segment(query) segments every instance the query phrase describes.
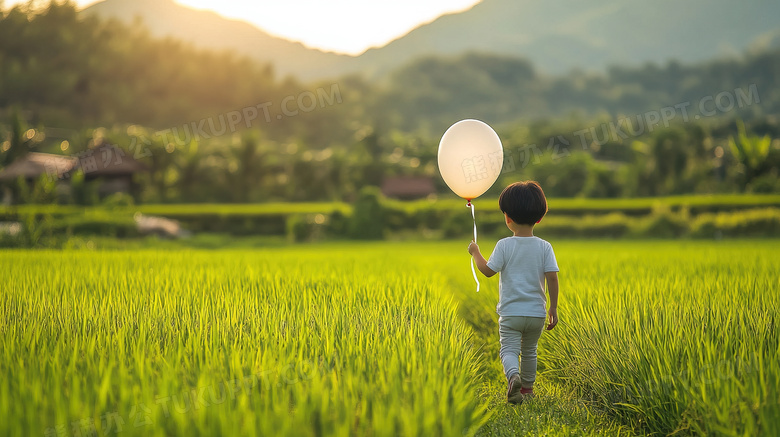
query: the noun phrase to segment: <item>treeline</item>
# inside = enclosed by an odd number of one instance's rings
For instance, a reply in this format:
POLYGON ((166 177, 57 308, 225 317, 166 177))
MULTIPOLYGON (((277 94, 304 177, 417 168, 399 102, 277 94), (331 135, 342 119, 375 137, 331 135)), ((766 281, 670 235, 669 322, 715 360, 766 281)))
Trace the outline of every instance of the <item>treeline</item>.
POLYGON ((780 111, 780 48, 772 51, 745 54, 741 59, 719 60, 704 64, 686 65, 673 61, 664 66, 649 64, 642 67, 612 67, 605 73, 589 73, 575 71, 561 77, 548 77, 537 74, 530 62, 520 59, 475 53, 451 57, 434 57, 420 60, 397 70, 380 93, 376 110, 394 126, 404 130, 422 130, 430 134, 438 134, 455 120, 474 116, 493 124, 520 122, 525 123, 546 118, 575 117, 581 120, 588 120, 595 116, 629 116, 670 107, 685 108, 692 116, 710 117, 719 116, 750 118, 776 114, 780 111), (737 91, 745 95, 741 105, 735 99, 737 91))
MULTIPOLYGON (((68 153, 78 157, 92 145, 104 142, 116 144, 126 151, 126 156, 135 156, 148 166, 148 171, 135 175, 140 188, 135 203, 229 203, 287 201, 354 201, 363 186, 379 186, 389 176, 430 176, 439 195, 452 196, 437 171, 437 139, 396 132, 391 135, 364 127, 347 147, 315 148, 303 142, 272 140, 256 129, 237 134, 202 141, 178 139, 166 143, 143 127, 131 125, 104 129, 85 130, 68 148, 68 153)), ((541 183, 548 196, 606 198, 717 193, 780 193, 780 141, 777 136, 758 136, 753 132, 777 128, 766 122, 754 122, 746 127, 739 121, 724 120, 707 126, 691 123, 680 123, 658 128, 629 139, 590 139, 591 129, 572 121, 545 122, 498 131, 504 143, 505 160, 499 180, 486 194, 496 196, 504 186, 516 180, 535 179, 541 183)), ((16 196, 25 203, 45 203, 55 201, 62 203, 93 204, 98 199, 89 193, 73 191, 68 198, 55 197, 53 184, 49 182, 46 189, 17 189, 19 193, 40 193, 40 197, 16 196)), ((40 145, 24 137, 33 129, 18 124, 12 131, 21 135, 0 158, 10 156, 13 151, 41 150, 40 145)), ((590 125, 597 132, 609 127, 609 121, 593 120, 590 125)))
MULTIPOLYGON (((172 39, 153 39, 140 24, 128 26, 116 21, 81 15, 72 3, 53 3, 41 9, 23 5, 0 11, 0 111, 18 107, 29 123, 61 128, 86 128, 128 123, 162 129, 186 124, 233 111, 243 112, 244 108, 262 108, 268 103, 279 105, 287 96, 296 96, 311 88, 290 78, 277 78, 271 65, 263 65, 231 53, 202 50, 172 39)), ((303 110, 298 116, 263 123, 262 129, 275 137, 299 136, 307 140, 318 141, 323 137, 334 138, 343 137, 348 129, 332 111, 320 111, 315 122, 303 110), (318 135, 307 135, 312 126, 316 127, 318 135)), ((345 98, 349 87, 343 86, 345 98)))
POLYGON ((479 54, 423 59, 401 68, 384 83, 372 83, 355 76, 322 83, 304 84, 274 75, 273 68, 228 54, 202 51, 175 41, 151 39, 142 28, 80 16, 72 4, 53 4, 43 9, 14 8, 0 12, 0 112, 0 167, 31 150, 76 155, 103 141, 117 144, 149 166, 149 172, 137 175, 141 189, 135 202, 226 202, 354 200, 361 186, 379 185, 389 175, 431 176, 440 194, 449 192, 437 175, 436 156, 438 139, 448 125, 462 118, 481 118, 496 127, 505 145, 504 173, 489 195, 514 179, 539 179, 550 196, 624 197, 695 193, 780 191, 780 123, 777 119, 779 97, 780 51, 748 55, 743 59, 691 66, 671 63, 663 67, 613 68, 604 74, 577 73, 555 78, 540 76, 526 60, 479 54))
MULTIPOLYGON (((374 187, 365 187, 352 205, 333 202, 223 205, 207 204, 133 206, 114 202, 94 207, 80 207, 57 205, 27 205, 20 207, 0 208, 0 230, 17 228, 12 232, 0 233, 0 247, 77 247, 97 237, 135 238, 150 234, 172 237, 172 231, 161 228, 140 230, 135 218, 148 214, 163 216, 177 221, 188 235, 219 234, 220 238, 260 236, 267 237, 285 237, 294 242, 351 239, 461 239, 469 236, 473 219, 461 202, 401 202, 387 199, 374 187)), ((774 238, 780 235, 780 213, 778 196, 743 195, 704 199, 693 196, 655 198, 638 206, 630 199, 577 202, 554 199, 552 209, 534 230, 542 238, 697 238, 711 239, 734 238, 774 238)), ((506 235, 505 220, 494 199, 479 199, 476 214, 480 235, 499 238, 506 235)))
POLYGON ((277 78, 272 67, 224 52, 204 51, 174 40, 151 38, 140 23, 132 26, 80 14, 71 3, 53 3, 41 9, 18 6, 0 13, 0 108, 20 107, 32 122, 64 127, 91 127, 130 122, 160 130, 250 107, 260 108, 263 116, 252 119, 253 124, 277 138, 295 136, 318 142, 342 142, 360 125, 381 123, 381 128, 439 136, 452 122, 467 117, 481 118, 493 125, 574 116, 586 121, 596 116, 633 115, 688 103, 691 115, 751 118, 777 113, 780 108, 780 49, 690 66, 674 61, 664 66, 613 67, 603 74, 574 71, 558 78, 539 75, 527 60, 474 52, 452 57, 430 57, 399 67, 385 82, 373 83, 355 75, 323 83, 301 83, 291 78, 277 78), (310 105, 309 93, 336 88, 340 96, 338 104, 310 105), (745 105, 716 99, 722 93, 734 94, 736 89, 745 93, 745 105))

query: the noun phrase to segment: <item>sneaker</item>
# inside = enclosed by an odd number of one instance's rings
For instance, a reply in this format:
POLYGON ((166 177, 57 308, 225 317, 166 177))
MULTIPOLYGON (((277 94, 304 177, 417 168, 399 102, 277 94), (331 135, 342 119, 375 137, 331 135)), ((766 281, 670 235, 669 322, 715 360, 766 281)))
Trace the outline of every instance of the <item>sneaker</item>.
POLYGON ((520 391, 520 395, 524 398, 533 398, 534 396, 533 388, 521 388, 520 391))
POLYGON ((521 381, 519 375, 515 374, 509 379, 508 384, 507 401, 512 404, 518 404, 522 403, 523 399, 521 384, 521 381))

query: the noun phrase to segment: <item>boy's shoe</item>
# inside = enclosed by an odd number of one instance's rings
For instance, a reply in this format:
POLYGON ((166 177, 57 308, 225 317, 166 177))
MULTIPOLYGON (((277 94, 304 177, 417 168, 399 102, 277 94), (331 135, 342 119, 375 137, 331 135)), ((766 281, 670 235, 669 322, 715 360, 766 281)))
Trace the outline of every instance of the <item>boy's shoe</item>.
POLYGON ((533 388, 521 388, 520 391, 520 395, 524 397, 522 398, 533 398, 534 396, 533 388))
POLYGON ((515 374, 509 379, 508 384, 507 401, 512 404, 519 404, 523 402, 523 397, 521 385, 521 381, 519 375, 515 374))

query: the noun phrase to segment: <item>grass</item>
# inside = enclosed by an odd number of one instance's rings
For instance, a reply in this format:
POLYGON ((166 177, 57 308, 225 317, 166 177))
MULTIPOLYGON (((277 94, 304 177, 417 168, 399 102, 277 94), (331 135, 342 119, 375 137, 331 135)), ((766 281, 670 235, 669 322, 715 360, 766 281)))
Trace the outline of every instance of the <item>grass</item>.
POLYGON ((298 251, 280 253, 240 251, 175 254, 160 252, 3 253, 3 262, 10 267, 11 287, 3 286, 3 357, 0 365, 2 402, 0 412, 14 419, 0 425, 1 435, 43 435, 51 427, 99 423, 115 415, 124 423, 123 435, 368 435, 454 435, 485 417, 471 380, 480 357, 469 345, 469 329, 433 282, 399 274, 397 260, 376 260, 366 266, 358 253, 329 259, 323 251, 298 251))
POLYGON ((550 376, 576 386, 580 392, 624 419, 654 433, 689 432, 701 435, 772 435, 780 431, 780 335, 778 331, 780 252, 776 244, 756 242, 731 242, 720 245, 702 243, 674 244, 650 244, 639 247, 601 247, 565 254, 564 261, 569 267, 566 279, 573 289, 568 298, 569 323, 559 332, 555 347, 550 347, 545 362, 550 376))
MULTIPOLYGON (((591 198, 551 198, 549 202, 550 211, 571 214, 579 211, 598 212, 630 211, 647 212, 659 205, 671 207, 688 206, 694 208, 713 211, 780 206, 780 194, 720 194, 716 195, 692 195, 638 198, 595 199, 591 198)), ((302 214, 328 214, 338 211, 345 214, 351 213, 352 208, 350 204, 341 202, 271 202, 251 204, 150 204, 130 207, 125 211, 119 206, 111 211, 128 212, 139 212, 150 215, 176 216, 197 215, 227 215, 242 216, 302 214)), ((101 206, 53 205, 21 205, 12 207, 0 206, 0 216, 31 213, 59 215, 84 214, 102 214, 105 208, 101 206)), ((435 210, 458 210, 466 204, 464 200, 448 195, 437 200, 401 201, 387 200, 388 206, 408 211, 431 208, 435 210)), ((497 197, 482 197, 475 200, 475 205, 481 206, 480 210, 489 205, 493 209, 497 204, 497 197)))
MULTIPOLYGON (((687 206, 692 208, 710 210, 726 210, 750 208, 780 206, 780 195, 774 194, 719 194, 715 195, 688 195, 657 197, 615 198, 549 198, 549 209, 560 214, 569 214, 581 211, 596 212, 600 211, 607 212, 623 211, 628 212, 647 212, 660 205, 674 208, 682 206, 687 206)), ((409 202, 391 202, 393 205, 411 210, 429 207, 436 209, 452 211, 463 207, 466 201, 448 196, 433 202, 425 200, 409 202)), ((488 205, 492 208, 498 204, 498 197, 481 197, 473 201, 475 205, 483 209, 488 205)))
POLYGON ((0 288, 0 416, 0 435, 112 434, 121 428, 121 435, 622 435, 771 435, 780 431, 780 339, 778 328, 780 249, 772 242, 553 242, 561 269, 561 324, 541 338, 537 397, 516 408, 506 405, 498 351, 495 309, 497 278, 483 279, 483 291, 475 294, 464 243, 334 243, 297 246, 206 250, 14 251, 0 252, 6 274, 0 288))

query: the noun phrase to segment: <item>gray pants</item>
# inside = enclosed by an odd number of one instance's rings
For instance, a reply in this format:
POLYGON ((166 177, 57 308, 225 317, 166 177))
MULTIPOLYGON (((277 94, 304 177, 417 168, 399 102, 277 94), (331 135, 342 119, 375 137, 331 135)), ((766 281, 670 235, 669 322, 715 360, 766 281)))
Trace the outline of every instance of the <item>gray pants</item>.
POLYGON ((537 367, 537 344, 544 328, 545 317, 507 316, 499 317, 500 355, 505 375, 508 379, 514 374, 520 374, 522 388, 531 388, 535 380, 537 367), (521 360, 517 359, 521 355, 521 360))

